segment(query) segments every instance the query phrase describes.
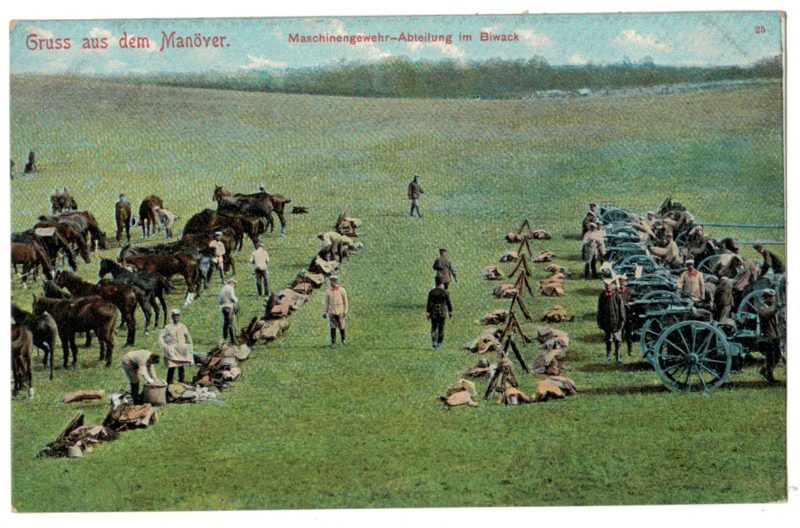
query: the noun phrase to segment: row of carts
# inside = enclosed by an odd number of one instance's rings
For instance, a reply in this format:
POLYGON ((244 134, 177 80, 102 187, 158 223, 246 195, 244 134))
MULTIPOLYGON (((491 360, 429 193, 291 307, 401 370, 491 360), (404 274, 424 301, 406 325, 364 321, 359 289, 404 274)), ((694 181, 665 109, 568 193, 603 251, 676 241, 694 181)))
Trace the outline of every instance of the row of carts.
MULTIPOLYGON (((749 354, 758 350, 760 331, 758 311, 762 304, 762 296, 766 290, 784 288, 783 277, 770 274, 753 282, 734 307, 729 320, 713 321, 710 311, 699 306, 691 298, 681 295, 677 287, 677 279, 684 270, 670 268, 659 263, 649 254, 646 243, 642 241, 632 222, 636 215, 617 207, 605 205, 598 208, 598 219, 605 232, 606 250, 605 260, 610 263, 615 274, 633 277, 628 283, 634 297, 629 306, 629 330, 633 337, 638 338, 643 359, 652 365, 660 381, 671 390, 685 392, 710 392, 722 385, 729 379, 732 370, 740 368, 749 354)), ((721 255, 715 254, 707 257, 697 264, 696 269, 703 274, 708 284, 718 280, 713 275, 721 255)), ((676 242, 682 249, 686 242, 685 236, 677 236, 676 242)), ((775 227, 771 226, 747 226, 752 227, 775 227)))

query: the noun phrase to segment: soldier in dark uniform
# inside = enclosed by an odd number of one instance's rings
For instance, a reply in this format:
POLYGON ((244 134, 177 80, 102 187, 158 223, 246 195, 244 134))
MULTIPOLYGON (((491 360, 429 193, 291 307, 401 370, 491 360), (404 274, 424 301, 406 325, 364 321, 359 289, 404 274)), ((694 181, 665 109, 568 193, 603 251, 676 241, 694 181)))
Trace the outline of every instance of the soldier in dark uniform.
POLYGON ((618 279, 619 283, 619 287, 616 291, 616 294, 621 297, 624 309, 626 315, 624 324, 622 330, 622 338, 626 344, 628 357, 632 356, 633 328, 632 329, 633 319, 630 315, 630 303, 633 299, 633 292, 627 287, 627 275, 623 274, 618 279))
POLYGON ((440 348, 443 342, 446 317, 453 317, 453 310, 448 292, 443 286, 442 280, 437 276, 435 279, 435 287, 429 291, 425 316, 431 323, 431 333, 432 347, 435 351, 440 348))
POLYGON ((764 277, 771 268, 776 276, 785 273, 785 267, 782 261, 776 255, 759 244, 756 244, 752 247, 763 257, 763 261, 761 269, 760 277, 764 277))
POLYGON ((28 157, 28 161, 25 166, 24 171, 25 175, 26 174, 32 173, 37 171, 37 167, 35 161, 35 154, 33 150, 31 150, 28 157))
POLYGON ((609 359, 611 354, 611 345, 613 341, 614 347, 615 359, 618 364, 620 363, 620 350, 622 338, 622 330, 624 326, 626 318, 625 308, 623 302, 622 297, 615 292, 613 288, 613 280, 607 278, 604 282, 604 289, 600 294, 598 299, 597 322, 598 327, 604 331, 604 339, 606 347, 606 358, 609 359))
POLYGON ((761 333, 760 340, 761 350, 764 355, 765 363, 758 372, 763 376, 771 383, 775 382, 773 371, 780 358, 780 334, 778 316, 778 306, 775 302, 775 291, 770 289, 764 292, 762 297, 763 303, 758 312, 761 333))
POLYGON ((725 319, 731 318, 730 317, 734 302, 733 295, 733 280, 726 277, 720 278, 714 291, 713 308, 713 319, 718 322, 722 322, 725 319))
POLYGON ((433 268, 436 272, 436 278, 441 280, 444 289, 448 290, 451 277, 457 282, 458 281, 456 271, 452 263, 448 258, 447 249, 439 249, 440 256, 434 261, 433 268))
POLYGON ((414 211, 416 210, 418 217, 422 217, 419 207, 419 200, 421 196, 424 192, 421 187, 418 181, 418 175, 414 175, 413 179, 410 183, 407 190, 408 198, 411 202, 410 216, 414 217, 414 211))

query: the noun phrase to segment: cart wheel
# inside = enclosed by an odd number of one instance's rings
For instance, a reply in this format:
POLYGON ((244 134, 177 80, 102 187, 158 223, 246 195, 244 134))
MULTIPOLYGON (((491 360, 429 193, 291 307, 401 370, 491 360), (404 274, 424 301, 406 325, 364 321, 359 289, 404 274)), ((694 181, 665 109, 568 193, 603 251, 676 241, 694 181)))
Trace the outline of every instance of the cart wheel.
POLYGON ((720 255, 716 254, 715 255, 711 255, 702 260, 696 267, 697 271, 706 274, 713 274, 713 270, 719 261, 720 259, 720 255))
POLYGON ((667 327, 654 345, 651 358, 658 377, 667 387, 674 391, 691 392, 710 392, 723 384, 730 374, 732 360, 728 341, 720 329, 711 324, 697 321, 683 321, 667 327))
POLYGON ((673 314, 662 314, 664 315, 655 316, 647 318, 640 332, 640 350, 644 359, 653 361, 652 353, 658 340, 666 328, 683 320, 683 319, 673 314))
POLYGON ((762 289, 753 291, 744 297, 740 303, 736 313, 736 322, 741 328, 754 330, 757 336, 760 335, 760 320, 758 315, 758 311, 763 304, 763 292, 766 291, 762 289))

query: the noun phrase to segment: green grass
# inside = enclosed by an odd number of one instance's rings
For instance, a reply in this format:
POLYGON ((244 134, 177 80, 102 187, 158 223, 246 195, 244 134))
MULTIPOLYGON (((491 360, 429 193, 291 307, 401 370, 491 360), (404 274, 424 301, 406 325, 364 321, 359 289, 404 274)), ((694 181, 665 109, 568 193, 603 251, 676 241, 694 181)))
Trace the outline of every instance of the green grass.
MULTIPOLYGON (((557 262, 576 272, 581 266, 575 235, 588 201, 610 202, 635 210, 654 208, 670 193, 706 222, 783 223, 782 93, 779 87, 708 91, 678 95, 551 101, 380 100, 264 94, 111 84, 83 79, 14 77, 11 84, 11 151, 20 168, 29 148, 38 152, 42 173, 12 182, 12 229, 25 229, 49 209, 48 195, 65 184, 83 209, 90 209, 110 234, 113 230, 113 203, 120 191, 137 201, 154 192, 185 221, 194 212, 210 206, 214 183, 249 193, 261 182, 311 209, 311 215, 289 216, 288 237, 267 237, 273 285, 285 285, 318 249, 315 234, 330 227, 340 211, 362 218, 364 249, 353 256, 340 275, 352 302, 347 349, 328 350, 318 294, 291 321, 291 328, 281 341, 256 350, 221 405, 170 406, 159 411, 160 423, 148 430, 127 433, 80 460, 35 459, 34 454, 58 434, 78 407, 57 403, 66 391, 95 388, 113 390, 126 387, 122 370, 96 364, 97 349, 80 351, 80 369, 57 372, 50 383, 39 365, 35 369, 36 399, 12 401, 12 499, 18 511, 67 511, 690 503, 779 501, 786 499, 786 387, 767 387, 751 366, 714 395, 678 395, 662 389, 652 370, 632 358, 621 371, 608 365, 593 320, 598 285, 573 279, 560 300, 537 297, 526 304, 537 314, 558 301, 577 318, 560 326, 572 336, 567 367, 582 394, 557 403, 512 407, 481 401, 479 408, 444 409, 436 398, 478 359, 460 348, 481 330, 476 320, 490 309, 507 304, 493 299, 479 273, 509 247, 501 238, 525 218, 554 235, 533 248, 555 252, 557 262), (437 247, 447 246, 462 278, 451 290, 457 316, 448 324, 445 347, 437 353, 428 349, 428 326, 422 315, 437 247), (407 218, 406 184, 414 172, 422 174, 424 220, 407 218)), ((221 332, 215 287, 183 312, 199 351, 216 344, 221 332)), ((243 321, 260 310, 245 261, 249 251, 236 256, 243 321)), ((108 407, 104 401, 83 404, 89 423, 101 421, 108 407)), ((29 309, 32 296, 13 283, 12 300, 29 309)), ((155 336, 138 336, 136 345, 156 350, 155 336)), ((96 260, 78 270, 87 280, 96 277, 96 260)), ((518 371, 524 391, 532 390, 535 379, 518 371)), ((739 230, 711 231, 749 239, 754 234, 739 230)), ((169 305, 181 303, 182 283, 169 305)), ((124 336, 119 334, 114 357, 119 357, 124 336)), ((531 360, 538 352, 532 345, 523 352, 531 360)), ((781 230, 754 236, 782 238, 781 230)))

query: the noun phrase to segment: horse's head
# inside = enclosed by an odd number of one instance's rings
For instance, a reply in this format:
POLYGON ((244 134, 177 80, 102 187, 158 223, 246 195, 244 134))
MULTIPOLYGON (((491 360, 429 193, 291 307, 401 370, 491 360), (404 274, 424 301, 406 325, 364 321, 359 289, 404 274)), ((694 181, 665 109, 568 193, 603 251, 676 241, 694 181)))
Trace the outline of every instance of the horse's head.
POLYGON ((214 191, 212 197, 213 201, 217 201, 218 202, 224 195, 224 190, 222 186, 216 185, 215 186, 214 191))
POLYGON ((107 274, 111 272, 115 267, 115 263, 109 259, 105 258, 101 258, 99 268, 98 275, 98 279, 102 278, 107 274))
POLYGON ((42 302, 43 296, 41 295, 37 296, 33 295, 32 310, 33 314, 37 316, 41 315, 45 311, 45 307, 44 307, 42 302))
POLYGON ((100 249, 105 250, 107 249, 106 237, 106 233, 102 231, 98 233, 98 245, 100 249))

